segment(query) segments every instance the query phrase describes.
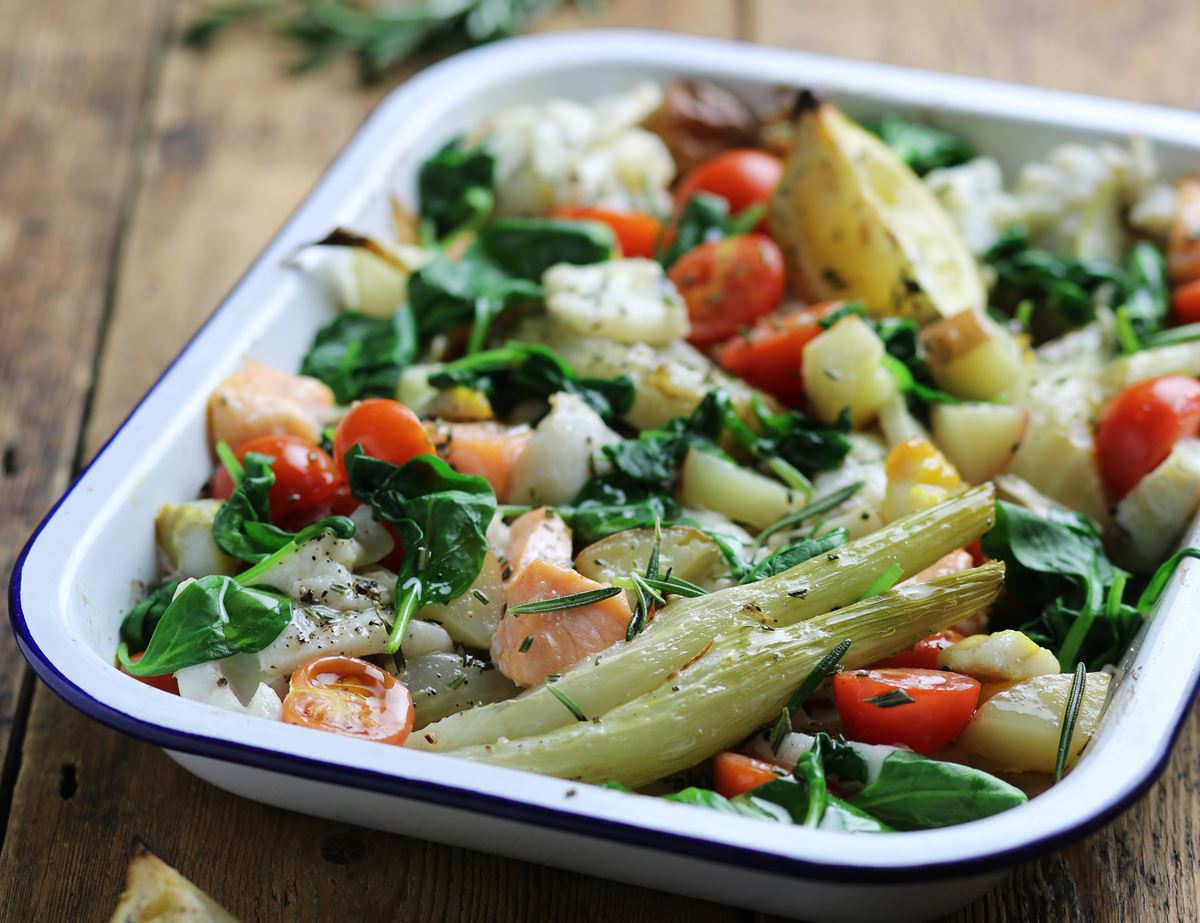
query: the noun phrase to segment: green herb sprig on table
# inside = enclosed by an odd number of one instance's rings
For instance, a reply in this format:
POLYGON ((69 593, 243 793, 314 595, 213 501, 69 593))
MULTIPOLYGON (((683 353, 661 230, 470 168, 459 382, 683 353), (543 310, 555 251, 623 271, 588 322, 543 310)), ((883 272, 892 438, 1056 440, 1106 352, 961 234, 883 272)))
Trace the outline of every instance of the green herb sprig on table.
MULTIPOLYGON (((185 29, 183 43, 201 50, 211 47, 229 28, 252 21, 265 21, 276 27, 284 38, 300 46, 304 52, 289 68, 295 74, 311 71, 345 54, 356 58, 362 83, 379 81, 415 55, 456 50, 514 35, 532 24, 537 18, 563 5, 566 0, 458 0, 451 2, 402 3, 393 1, 357 2, 350 0, 216 0, 185 29)), ((587 9, 588 4, 575 0, 574 5, 587 9)))

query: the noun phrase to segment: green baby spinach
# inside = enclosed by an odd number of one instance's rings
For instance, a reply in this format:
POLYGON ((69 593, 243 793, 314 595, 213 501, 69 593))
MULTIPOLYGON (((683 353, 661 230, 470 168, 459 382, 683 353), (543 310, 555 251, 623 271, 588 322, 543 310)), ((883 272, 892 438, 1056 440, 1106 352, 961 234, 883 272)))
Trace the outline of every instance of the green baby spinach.
POLYGON ((486 258, 477 245, 470 247, 458 260, 441 253, 411 276, 408 286, 409 300, 421 342, 426 343, 435 336, 469 325, 468 354, 478 352, 485 344, 493 321, 500 312, 519 301, 540 298, 543 291, 539 283, 512 275, 486 258))
POLYGON ((122 669, 134 676, 154 676, 172 673, 190 666, 227 657, 239 653, 256 653, 269 645, 290 622, 292 610, 287 597, 268 588, 244 586, 237 578, 220 575, 211 575, 194 580, 182 588, 161 614, 140 660, 135 663, 129 656, 129 638, 123 638, 117 652, 122 669))
MULTIPOLYGON (((1026 802, 1028 798, 1020 789, 983 771, 956 763, 931 759, 909 751, 897 749, 883 759, 876 777, 847 799, 850 804, 900 830, 927 829, 962 823, 996 814, 1026 802)), ((835 773, 835 765, 829 764, 830 774, 835 773)), ((853 750, 852 745, 839 745, 853 750)))
POLYGON ((982 538, 983 553, 1006 564, 1005 592, 992 610, 996 627, 1018 627, 1034 640, 1056 652, 1063 670, 1070 670, 1082 658, 1094 669, 1119 658, 1141 622, 1137 610, 1116 600, 1111 606, 1104 604, 1109 589, 1118 579, 1122 587, 1129 576, 1110 562, 1094 524, 1080 514, 1054 509, 1037 512, 1001 500, 996 507, 996 525, 982 538), (1028 613, 1038 613, 1031 621, 1028 613))
POLYGON ((466 147, 461 138, 455 138, 422 163, 418 172, 418 198, 422 223, 427 228, 425 237, 440 240, 462 231, 479 227, 493 211, 494 203, 495 157, 482 146, 466 147))
POLYGON ((480 352, 451 363, 429 377, 429 384, 439 388, 462 386, 481 391, 487 395, 493 408, 500 417, 507 416, 514 407, 529 400, 545 400, 555 393, 565 392, 577 395, 608 422, 628 411, 634 400, 633 380, 624 375, 608 378, 585 378, 578 376, 574 369, 550 349, 539 344, 510 343, 505 346, 480 352))
POLYGON ((120 628, 120 637, 133 651, 143 651, 147 646, 156 626, 169 606, 180 583, 180 580, 171 579, 163 582, 132 608, 123 616, 120 628))
POLYGON ((489 224, 479 233, 478 248, 489 260, 514 277, 539 282, 547 269, 561 263, 584 265, 611 260, 618 252, 616 237, 609 226, 600 222, 569 219, 519 217, 500 219, 489 224))
POLYGON ((732 217, 729 213, 729 203, 722 197, 708 193, 697 193, 687 201, 672 225, 672 232, 658 255, 658 259, 665 268, 669 268, 684 254, 703 244, 747 233, 754 229, 763 216, 764 209, 760 206, 753 206, 732 217))
POLYGON ((481 477, 459 474, 436 456, 418 455, 401 466, 368 456, 356 445, 346 453, 345 459, 351 495, 370 506, 394 527, 406 554, 398 576, 394 624, 385 650, 392 654, 398 650, 414 613, 425 605, 448 602, 467 591, 480 572, 489 546, 485 532, 496 510, 496 500, 490 484, 481 477))
POLYGON ((318 331, 312 345, 302 360, 299 373, 319 379, 331 388, 338 403, 344 405, 368 396, 394 397, 401 374, 416 358, 418 347, 417 331, 410 308, 401 304, 391 318, 380 318, 353 312, 344 312, 318 331))

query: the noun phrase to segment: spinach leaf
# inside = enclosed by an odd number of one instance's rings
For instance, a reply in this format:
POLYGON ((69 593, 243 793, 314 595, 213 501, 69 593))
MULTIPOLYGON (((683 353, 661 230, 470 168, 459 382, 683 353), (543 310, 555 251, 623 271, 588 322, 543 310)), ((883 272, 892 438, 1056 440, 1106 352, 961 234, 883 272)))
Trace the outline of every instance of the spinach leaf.
POLYGON ((261 531, 252 535, 247 529, 254 524, 270 525, 269 493, 276 479, 270 465, 274 460, 271 456, 249 451, 242 460, 243 472, 230 497, 217 512, 213 525, 213 538, 218 547, 228 555, 253 564, 262 560, 279 546, 271 547, 271 541, 261 531))
POLYGON ((401 374, 416 358, 418 347, 416 330, 411 311, 407 305, 400 305, 392 318, 379 318, 353 312, 344 312, 318 331, 311 347, 302 360, 300 373, 320 380, 331 388, 339 404, 347 404, 366 396, 394 397, 401 374))
POLYGON ((762 218, 763 207, 750 207, 735 216, 729 216, 729 203, 722 197, 707 193, 697 193, 684 205, 672 227, 673 233, 669 244, 657 257, 664 267, 668 268, 682 256, 702 244, 747 233, 752 230, 762 218))
POLYGON ((662 796, 664 800, 697 806, 728 813, 770 820, 781 820, 790 823, 790 818, 780 816, 776 811, 756 805, 744 798, 728 799, 714 791, 692 786, 678 792, 662 796))
POLYGON ((496 499, 488 482, 481 477, 458 474, 437 456, 419 455, 400 466, 365 455, 357 444, 344 455, 351 495, 370 506, 395 527, 405 553, 397 584, 396 617, 387 647, 389 654, 398 650, 408 624, 416 610, 425 605, 448 602, 464 593, 479 575, 488 547, 486 530, 496 510, 496 499))
POLYGON ((494 205, 493 185, 496 159, 483 147, 465 148, 460 137, 452 140, 421 165, 418 174, 418 194, 422 221, 432 230, 430 236, 440 240, 457 231, 478 227, 490 214, 494 205))
POLYGON ((484 351, 449 364, 429 377, 429 383, 438 388, 463 386, 484 392, 498 415, 505 416, 516 406, 530 399, 545 399, 557 392, 575 393, 607 421, 628 411, 634 400, 633 380, 623 375, 612 378, 580 378, 572 367, 551 350, 539 344, 510 343, 503 347, 484 351))
POLYGON ((657 521, 666 524, 678 519, 681 510, 677 501, 668 494, 630 496, 619 490, 593 479, 570 506, 558 507, 557 511, 572 528, 576 542, 585 546, 615 533, 635 528, 652 528, 657 521))
POLYGON ((847 799, 850 804, 900 830, 926 829, 962 823, 996 814, 1026 802, 1028 798, 1021 790, 985 772, 959 764, 931 759, 905 750, 896 750, 883 760, 878 777, 847 799))
POLYGON ((1123 303, 1116 309, 1117 329, 1117 340, 1122 352, 1130 353, 1140 349, 1147 338, 1161 330, 1168 316, 1170 299, 1166 265, 1163 255, 1154 245, 1144 241, 1134 245, 1127 258, 1124 283, 1122 287, 1123 303))
POLYGON ((1033 246, 1028 232, 1021 228, 1013 228, 1000 238, 983 256, 996 275, 996 284, 991 294, 991 303, 1010 316, 1016 316, 1021 303, 1028 301, 1033 305, 1029 318, 1030 331, 1038 342, 1049 339, 1095 319, 1096 300, 1102 287, 1108 285, 1120 288, 1124 282, 1124 274, 1119 268, 1099 260, 1066 258, 1033 246))
POLYGON ((742 423, 735 410, 727 402, 724 417, 727 431, 758 459, 769 462, 771 458, 779 458, 806 475, 839 467, 850 451, 851 444, 847 436, 852 427, 848 409, 844 409, 834 423, 828 424, 792 410, 785 410, 775 413, 768 411, 757 397, 751 403, 760 431, 757 435, 742 423))
POLYGON ((881 138, 915 173, 922 176, 934 169, 955 166, 970 160, 974 155, 974 149, 968 140, 959 134, 903 118, 891 112, 872 122, 864 122, 864 127, 881 138))
POLYGON ((509 218, 492 222, 479 233, 478 245, 484 255, 507 273, 518 278, 540 282, 545 271, 554 265, 561 263, 585 265, 611 260, 618 251, 616 237, 609 226, 600 222, 549 218, 509 218))
MULTIPOLYGON (((782 779, 767 783, 752 790, 729 799, 713 791, 693 786, 665 796, 664 800, 706 808, 712 810, 786 824, 802 824, 808 809, 809 800, 805 787, 794 782, 782 779)), ((849 832, 887 832, 892 829, 860 809, 834 796, 828 795, 821 827, 849 832)))
POLYGON ((843 528, 837 528, 819 537, 806 538, 774 552, 750 568, 739 581, 743 584, 756 582, 781 573, 809 559, 830 551, 846 543, 849 533, 843 528))
POLYGON ((478 352, 484 345, 493 319, 504 309, 517 301, 542 297, 541 284, 512 276, 486 258, 477 247, 473 245, 456 261, 443 254, 439 254, 410 278, 408 286, 409 299, 421 341, 426 342, 434 336, 465 325, 472 326, 467 353, 478 352))
POLYGON ((213 525, 213 539, 220 549, 234 557, 255 565, 260 565, 289 545, 299 545, 328 531, 342 538, 354 537, 354 523, 345 516, 329 516, 294 534, 270 523, 269 495, 275 481, 271 456, 249 451, 242 460, 240 473, 236 473, 236 485, 230 497, 217 512, 213 525))
POLYGON ((153 590, 123 616, 120 628, 120 637, 130 649, 136 652, 145 650, 154 631, 163 614, 169 606, 179 585, 180 580, 166 580, 153 590))
MULTIPOLYGON (((628 439, 603 447, 603 452, 613 466, 613 472, 597 480, 607 489, 631 496, 670 493, 677 469, 690 447, 725 455, 715 444, 724 426, 728 399, 724 392, 715 390, 707 393, 691 415, 674 417, 658 429, 643 430, 636 438, 628 439)), ((596 490, 598 485, 590 484, 584 488, 585 493, 596 490)))
POLYGON ((985 555, 1006 562, 1005 592, 992 611, 996 627, 1019 627, 1034 640, 1056 652, 1061 664, 1073 664, 1082 658, 1094 669, 1106 664, 1114 649, 1122 651, 1136 629, 1136 612, 1125 606, 1102 607, 1106 589, 1119 578, 1122 586, 1128 575, 1109 562, 1098 533, 1090 521, 1075 513, 1051 509, 1042 514, 1002 501, 997 503, 995 526, 981 539, 985 555), (1028 621, 1030 612, 1039 613, 1028 621))
POLYGON ((125 639, 119 649, 118 656, 125 671, 136 676, 151 676, 173 673, 188 666, 224 658, 237 653, 256 653, 269 645, 290 622, 292 610, 287 597, 265 588, 243 586, 237 579, 222 575, 201 577, 185 586, 163 612, 140 660, 136 664, 129 659, 125 639))

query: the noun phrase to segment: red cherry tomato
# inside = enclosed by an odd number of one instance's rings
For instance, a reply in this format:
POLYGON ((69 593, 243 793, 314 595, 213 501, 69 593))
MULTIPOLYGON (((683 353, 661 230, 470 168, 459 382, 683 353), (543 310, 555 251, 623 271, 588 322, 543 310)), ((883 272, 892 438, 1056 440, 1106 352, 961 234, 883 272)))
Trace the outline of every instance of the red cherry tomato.
POLYGON ((1172 318, 1178 324, 1200 323, 1200 278, 1177 287, 1172 294, 1172 318))
POLYGON ((727 798, 732 798, 738 795, 780 778, 786 775, 781 769, 768 762, 738 753, 727 751, 715 755, 713 763, 713 786, 715 791, 727 798))
MULTIPOLYGON (((728 201, 731 214, 738 214, 750 206, 767 202, 783 174, 783 162, 777 157, 764 151, 753 149, 734 149, 720 154, 696 167, 684 177, 677 187, 674 195, 676 207, 681 208, 698 192, 705 192, 720 196, 728 201)), ((766 230, 766 216, 757 227, 761 232, 766 230)))
POLYGON ((661 221, 652 215, 636 212, 623 212, 583 206, 559 206, 551 213, 556 217, 598 221, 609 226, 616 236, 623 256, 631 258, 636 257, 652 258, 662 230, 661 221))
POLYGON ((942 650, 964 639, 964 635, 950 628, 933 634, 919 641, 914 647, 878 661, 871 665, 871 669, 905 667, 911 667, 932 670, 938 669, 938 656, 942 650))
POLYGON ((981 684, 973 678, 943 671, 906 668, 849 671, 836 674, 833 679, 834 696, 848 739, 869 743, 905 745, 918 752, 928 754, 936 751, 957 738, 971 718, 978 702, 981 684), (902 704, 882 705, 869 701, 899 691, 913 700, 902 704))
POLYGON ((798 407, 803 404, 802 359, 805 346, 820 333, 819 320, 840 307, 840 301, 826 304, 766 315, 758 320, 749 331, 735 335, 719 348, 717 358, 721 365, 757 388, 770 394, 789 406, 798 407))
POLYGON ((287 723, 389 744, 402 744, 410 734, 414 720, 414 707, 409 690, 390 673, 365 660, 339 655, 323 655, 303 664, 294 671, 290 680, 290 690, 283 703, 283 720, 287 723))
MULTIPOLYGON (((269 496, 271 519, 277 522, 305 510, 321 505, 331 497, 342 479, 331 457, 319 447, 299 437, 290 435, 267 435, 254 438, 235 448, 235 454, 241 461, 249 451, 271 456, 274 460, 270 465, 276 479, 269 496)), ((233 492, 233 481, 223 465, 218 465, 212 481, 211 489, 212 497, 226 500, 233 492)))
POLYGON ((685 254, 670 269, 669 276, 687 303, 692 329, 688 340, 695 345, 706 346, 728 339, 741 328, 749 326, 778 306, 783 296, 785 277, 783 258, 778 246, 766 236, 751 234, 703 244, 685 254))
POLYGON ((1165 376, 1135 384, 1118 394, 1102 412, 1095 439, 1098 467, 1114 498, 1120 500, 1169 455, 1175 443, 1181 438, 1195 436, 1200 429, 1200 381, 1182 376, 1165 376))
POLYGON ((344 478, 346 474, 344 458, 346 452, 356 444, 369 456, 400 465, 421 454, 436 455, 432 440, 417 415, 404 404, 390 399, 369 399, 354 405, 338 425, 334 439, 334 455, 344 478))
MULTIPOLYGON (((180 694, 178 683, 173 673, 155 675, 153 676, 132 676, 138 681, 157 689, 176 695, 180 694)), ((143 659, 144 651, 131 655, 130 659, 134 664, 143 659)))

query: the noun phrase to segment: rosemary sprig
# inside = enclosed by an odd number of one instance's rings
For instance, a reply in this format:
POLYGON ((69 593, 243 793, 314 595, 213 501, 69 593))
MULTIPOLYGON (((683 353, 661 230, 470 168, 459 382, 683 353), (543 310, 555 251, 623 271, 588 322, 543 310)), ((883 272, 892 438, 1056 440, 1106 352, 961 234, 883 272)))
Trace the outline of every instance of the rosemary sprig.
POLYGON ((508 612, 513 615, 532 614, 552 612, 587 606, 613 597, 623 592, 619 587, 602 587, 597 589, 585 591, 564 596, 533 601, 509 608, 508 612))
POLYGON ((707 595, 707 591, 697 585, 680 577, 670 576, 662 579, 656 579, 644 578, 643 582, 649 587, 657 591, 661 594, 669 594, 692 598, 707 595))
POLYGON ((837 670, 839 662, 851 646, 851 639, 843 639, 816 664, 790 698, 773 727, 769 739, 769 743, 773 752, 777 752, 787 732, 791 730, 793 717, 822 682, 837 670))
POLYGON ((836 671, 841 660, 852 644, 850 639, 844 639, 833 648, 817 663, 791 697, 788 702, 787 709, 790 715, 799 710, 822 682, 836 671))
MULTIPOLYGON (((185 29, 183 43, 205 51, 232 27, 260 19, 276 27, 282 36, 305 49, 303 55, 290 66, 294 74, 313 70, 344 54, 356 57, 362 83, 376 82, 414 55, 473 46, 515 34, 528 26, 532 21, 562 5, 567 0, 461 0, 455 3, 410 3, 352 0, 215 0, 185 29)), ((588 3, 574 0, 575 5, 586 9, 588 3)))
POLYGON ((770 535, 799 524, 835 508, 850 498, 862 487, 864 482, 857 481, 776 520, 759 533, 757 540, 759 545, 763 544, 770 535))
POLYGON ((631 641, 645 628, 650 616, 652 601, 660 605, 665 604, 665 600, 655 587, 649 584, 648 580, 658 580, 662 543, 661 520, 655 520, 655 537, 644 576, 635 572, 629 575, 636 598, 634 610, 626 632, 626 642, 631 641))
POLYGON ((578 704, 564 691, 556 687, 552 681, 547 683, 547 690, 559 700, 576 719, 577 721, 584 722, 588 720, 586 716, 578 704))
POLYGON ((916 701, 915 699, 906 693, 903 689, 897 688, 862 700, 866 703, 881 708, 888 708, 910 704, 916 701))
POLYGON ((1081 661, 1077 665, 1065 709, 1055 765, 1055 782, 1061 781, 1064 773, 1072 739, 1078 719, 1086 683, 1087 670, 1085 663, 1081 661))

